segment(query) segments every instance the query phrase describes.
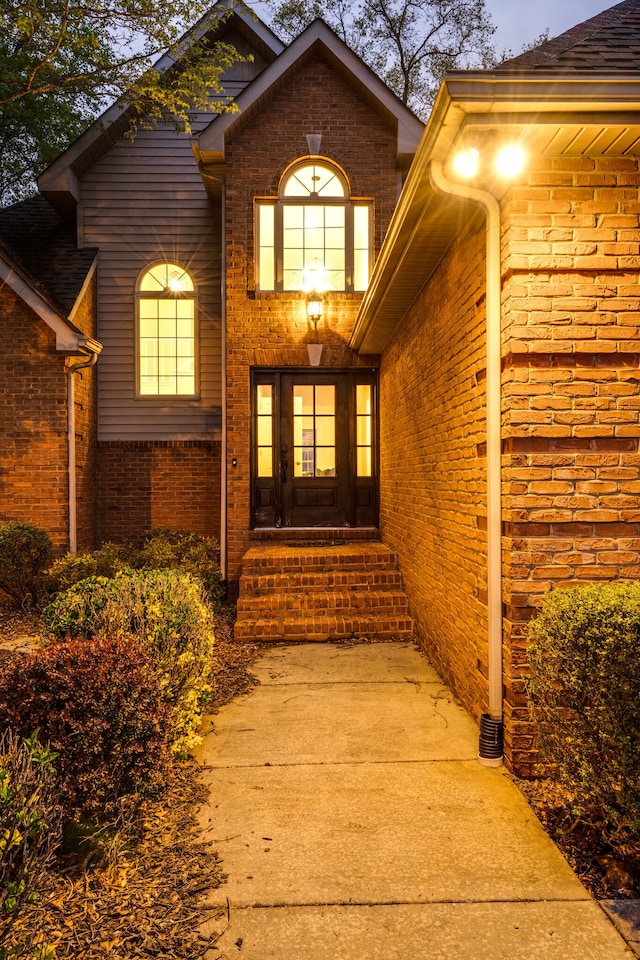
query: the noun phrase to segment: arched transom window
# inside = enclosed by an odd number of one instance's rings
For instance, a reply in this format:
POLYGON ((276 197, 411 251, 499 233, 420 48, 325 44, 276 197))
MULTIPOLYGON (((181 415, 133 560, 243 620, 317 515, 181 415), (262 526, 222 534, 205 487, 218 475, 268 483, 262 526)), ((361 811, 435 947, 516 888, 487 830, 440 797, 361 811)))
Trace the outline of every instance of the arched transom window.
POLYGON ((282 179, 278 198, 257 201, 257 285, 261 291, 299 291, 306 290, 363 291, 368 283, 370 268, 371 201, 351 199, 348 181, 339 169, 326 160, 311 161, 306 160, 290 168, 282 179))
POLYGON ((195 294, 193 280, 187 271, 177 263, 163 262, 146 269, 139 279, 137 290, 138 345, 138 395, 143 396, 192 396, 196 394, 196 363, 195 294))

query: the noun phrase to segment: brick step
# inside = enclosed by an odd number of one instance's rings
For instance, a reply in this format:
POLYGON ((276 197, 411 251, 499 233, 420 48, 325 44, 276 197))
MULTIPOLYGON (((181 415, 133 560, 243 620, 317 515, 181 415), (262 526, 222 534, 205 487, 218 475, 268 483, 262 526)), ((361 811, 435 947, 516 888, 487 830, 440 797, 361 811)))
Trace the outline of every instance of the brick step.
POLYGON ((256 576, 272 574, 319 572, 325 570, 349 570, 354 571, 395 569, 397 561, 395 553, 382 544, 368 542, 358 543, 338 544, 329 546, 303 545, 287 546, 273 545, 252 547, 245 553, 242 563, 242 573, 246 576, 256 576))
POLYGON ((274 591, 293 592, 299 591, 368 590, 401 589, 401 576, 398 570, 358 570, 328 570, 311 573, 281 573, 258 575, 242 575, 239 580, 240 596, 262 596, 274 591))
POLYGON ((325 591, 317 590, 306 592, 285 592, 277 591, 271 594, 258 596, 241 595, 238 601, 237 612, 238 619, 253 618, 268 618, 282 616, 293 616, 307 612, 314 617, 317 610, 324 612, 327 616, 351 614, 357 611, 368 611, 373 616, 379 613, 406 614, 408 606, 407 598, 402 590, 353 590, 325 591))
POLYGON ((236 621, 235 630, 236 641, 255 642, 280 642, 322 641, 355 638, 372 638, 405 640, 412 638, 412 621, 408 615, 389 615, 379 614, 373 617, 361 616, 335 616, 295 617, 283 619, 249 619, 236 621))

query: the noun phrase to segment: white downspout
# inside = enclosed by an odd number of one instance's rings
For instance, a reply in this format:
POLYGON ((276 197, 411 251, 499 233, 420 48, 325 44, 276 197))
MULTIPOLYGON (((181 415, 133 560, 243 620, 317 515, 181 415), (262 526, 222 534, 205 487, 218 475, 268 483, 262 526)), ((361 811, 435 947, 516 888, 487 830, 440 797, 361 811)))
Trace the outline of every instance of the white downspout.
POLYGON ((220 567, 223 580, 227 581, 227 442, 227 393, 226 370, 226 179, 224 175, 208 171, 201 160, 198 165, 201 174, 219 182, 221 187, 221 368, 222 391, 221 395, 222 413, 221 434, 221 471, 220 486, 221 490, 220 539, 220 567))
POLYGON ((75 386, 73 375, 81 370, 94 366, 98 358, 98 352, 92 351, 88 359, 79 363, 71 365, 67 368, 67 429, 68 451, 68 505, 69 527, 69 553, 76 555, 77 547, 76 462, 75 435, 76 422, 75 413, 75 386))
POLYGON ((430 177, 434 188, 443 194, 469 200, 480 205, 486 213, 486 387, 487 485, 487 579, 488 601, 488 715, 484 715, 481 725, 479 761, 485 765, 498 767, 502 762, 503 677, 502 662, 502 574, 501 551, 502 524, 501 499, 501 213, 498 199, 486 191, 469 185, 450 182, 444 174, 441 161, 433 159, 430 164, 430 177))

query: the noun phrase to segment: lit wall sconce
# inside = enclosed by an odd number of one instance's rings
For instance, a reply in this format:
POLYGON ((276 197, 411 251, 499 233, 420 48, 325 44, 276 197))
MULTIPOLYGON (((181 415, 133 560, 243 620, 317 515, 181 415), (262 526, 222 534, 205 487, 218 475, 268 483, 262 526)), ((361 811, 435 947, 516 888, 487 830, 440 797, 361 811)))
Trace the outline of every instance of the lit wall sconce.
MULTIPOLYGON (((525 153, 519 145, 511 144, 502 147, 493 158, 496 171, 503 177, 508 178, 517 176, 523 170, 526 160, 525 153)), ((468 180, 474 177, 481 171, 481 157, 477 148, 471 147, 456 154, 453 159, 453 167, 458 176, 468 180)))
POLYGON ((307 316, 308 320, 312 322, 316 331, 318 323, 322 316, 323 310, 323 302, 321 296, 315 291, 314 291, 308 295, 306 304, 307 316))

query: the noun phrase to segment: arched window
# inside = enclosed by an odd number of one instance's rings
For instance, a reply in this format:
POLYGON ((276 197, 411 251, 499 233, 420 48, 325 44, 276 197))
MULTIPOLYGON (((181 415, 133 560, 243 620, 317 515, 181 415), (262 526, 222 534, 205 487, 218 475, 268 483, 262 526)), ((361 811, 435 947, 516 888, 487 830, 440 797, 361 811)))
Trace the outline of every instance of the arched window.
POLYGON ((193 280, 187 271, 176 263, 161 262, 145 270, 140 277, 137 288, 138 354, 138 395, 143 396, 194 396, 196 392, 196 363, 195 295, 193 280))
POLYGON ((282 178, 278 198, 257 200, 257 286, 261 291, 299 291, 306 290, 363 291, 367 286, 370 268, 371 201, 352 199, 345 175, 328 160, 307 160, 290 167, 282 178))

